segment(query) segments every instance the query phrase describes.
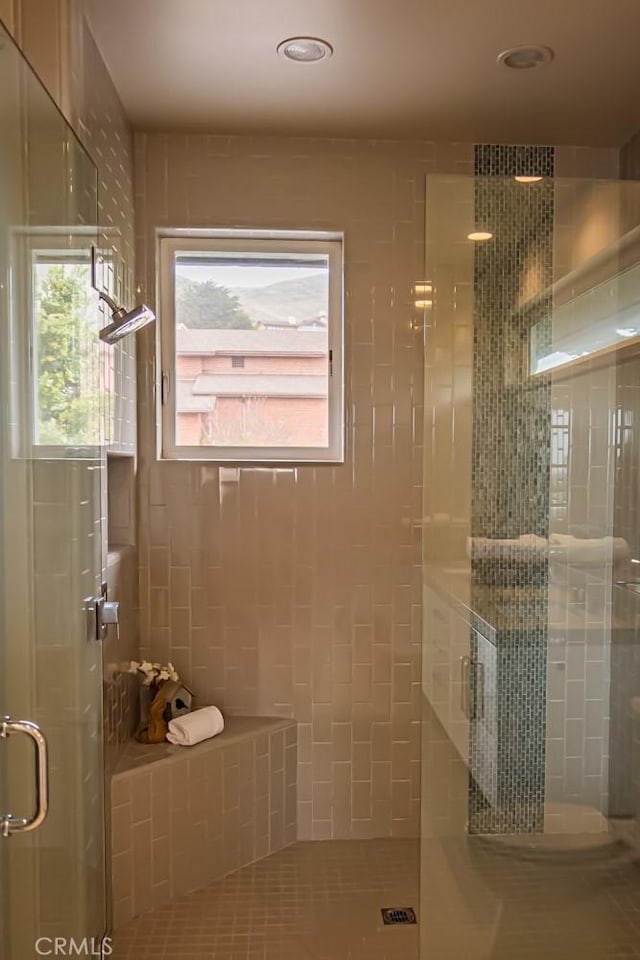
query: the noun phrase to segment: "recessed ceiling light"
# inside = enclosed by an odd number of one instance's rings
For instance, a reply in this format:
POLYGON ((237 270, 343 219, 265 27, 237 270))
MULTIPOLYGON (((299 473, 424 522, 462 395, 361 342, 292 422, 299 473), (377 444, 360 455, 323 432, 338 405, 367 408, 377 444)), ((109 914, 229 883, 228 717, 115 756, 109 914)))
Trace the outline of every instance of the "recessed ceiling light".
POLYGON ((473 231, 469 233, 467 238, 475 242, 479 242, 486 241, 492 239, 493 235, 491 232, 485 231, 473 231))
POLYGON ((525 70, 535 68, 550 63, 554 57, 554 53, 552 49, 548 47, 539 45, 524 45, 511 48, 499 54, 497 61, 498 65, 517 70, 525 70))
POLYGON ((514 177, 515 181, 520 183, 527 184, 539 182, 545 179, 541 176, 529 176, 519 175, 514 177))
POLYGON ((333 47, 326 41, 320 38, 306 37, 294 37, 283 41, 278 45, 277 50, 278 54, 284 58, 298 62, 309 63, 327 59, 333 54, 333 47))

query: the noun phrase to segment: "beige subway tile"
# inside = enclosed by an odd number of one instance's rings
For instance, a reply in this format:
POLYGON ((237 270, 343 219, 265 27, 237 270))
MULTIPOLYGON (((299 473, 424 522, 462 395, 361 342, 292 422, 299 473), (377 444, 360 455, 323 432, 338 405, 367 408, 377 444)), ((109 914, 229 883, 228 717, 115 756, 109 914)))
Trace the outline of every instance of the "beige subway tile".
POLYGON ((391 802, 391 763, 388 761, 384 762, 374 761, 371 766, 372 784, 372 794, 375 801, 384 802, 391 802))
POLYGON ((119 929, 131 920, 134 916, 133 902, 131 897, 124 897, 126 898, 115 899, 113 906, 113 921, 115 930, 119 929))
POLYGON ((112 879, 114 903, 126 899, 131 900, 133 892, 133 850, 114 856, 112 862, 112 879))
POLYGON ((391 786, 392 798, 392 815, 394 820, 407 819, 410 814, 410 784, 408 780, 406 781, 393 781, 391 786))
POLYGON ((272 771, 284 770, 284 736, 283 732, 278 732, 273 734, 272 735, 270 741, 270 761, 272 771))
POLYGON ((330 840, 333 835, 331 820, 316 820, 314 819, 312 823, 312 840, 330 840))
POLYGON ((354 779, 359 780, 366 780, 371 778, 371 742, 354 742, 352 745, 352 766, 354 779))
POLYGON ((152 881, 154 888, 159 884, 165 882, 169 883, 171 875, 171 844, 169 836, 165 836, 152 840, 152 881))
POLYGON ((150 820, 151 816, 151 772, 136 772, 131 778, 131 813, 132 823, 136 824, 142 821, 150 820))
POLYGON ((312 786, 312 795, 313 817, 314 822, 318 820, 330 820, 332 807, 333 786, 331 782, 315 782, 312 786))
POLYGON ((151 909, 152 905, 152 855, 151 826, 149 821, 138 823, 133 838, 133 853, 132 857, 133 875, 133 901, 136 914, 145 912, 151 909))
POLYGON ((333 708, 332 704, 314 703, 312 710, 312 735, 314 743, 319 743, 321 742, 330 743, 332 739, 332 730, 333 708))
POLYGON ((345 761, 350 762, 351 758, 352 744, 352 731, 350 723, 334 723, 332 726, 332 757, 333 761, 345 761))
POLYGON ((132 832, 131 809, 130 805, 122 805, 111 810, 111 845, 112 855, 116 855, 131 851, 132 845, 132 832))

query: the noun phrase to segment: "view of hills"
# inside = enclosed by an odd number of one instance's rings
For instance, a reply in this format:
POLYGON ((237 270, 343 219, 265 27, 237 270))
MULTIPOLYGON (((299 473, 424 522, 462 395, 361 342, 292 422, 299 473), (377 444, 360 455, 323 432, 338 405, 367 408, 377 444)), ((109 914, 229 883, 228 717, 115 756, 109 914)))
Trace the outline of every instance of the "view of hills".
POLYGON ((293 318, 298 321, 310 319, 327 312, 328 278, 325 273, 286 281, 278 281, 263 287, 225 287, 210 281, 200 282, 178 276, 176 282, 176 299, 178 314, 178 321, 191 328, 249 328, 255 324, 272 320, 284 321, 293 318))
POLYGON ((328 277, 326 273, 313 276, 302 277, 298 279, 275 282, 265 287, 237 288, 230 289, 230 293, 237 297, 242 307, 255 323, 270 319, 285 320, 292 317, 299 321, 316 317, 321 313, 327 314, 328 277))

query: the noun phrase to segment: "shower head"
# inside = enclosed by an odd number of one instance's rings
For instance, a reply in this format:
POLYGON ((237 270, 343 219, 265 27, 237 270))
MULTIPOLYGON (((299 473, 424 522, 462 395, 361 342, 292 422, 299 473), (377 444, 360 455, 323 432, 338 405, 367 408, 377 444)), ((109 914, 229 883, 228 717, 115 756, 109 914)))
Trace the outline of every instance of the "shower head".
POLYGON ((98 291, 99 297, 106 302, 112 312, 112 322, 98 332, 100 339, 109 344, 114 344, 126 336, 136 332, 156 319, 154 312, 145 304, 137 305, 129 311, 120 306, 108 295, 102 291, 98 291))

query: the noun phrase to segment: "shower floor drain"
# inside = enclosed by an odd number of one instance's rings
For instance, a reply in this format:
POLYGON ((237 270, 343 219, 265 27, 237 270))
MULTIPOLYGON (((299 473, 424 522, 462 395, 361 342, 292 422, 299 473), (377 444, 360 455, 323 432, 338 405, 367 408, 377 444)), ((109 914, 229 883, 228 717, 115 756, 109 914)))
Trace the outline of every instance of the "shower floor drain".
POLYGON ((417 924, 416 915, 414 909, 409 907, 403 908, 381 908, 383 922, 385 925, 412 924, 417 924))

